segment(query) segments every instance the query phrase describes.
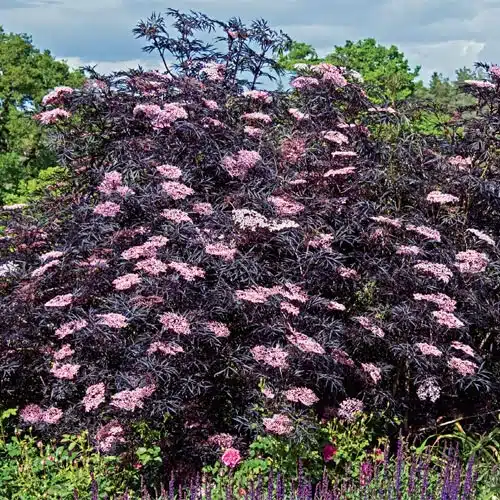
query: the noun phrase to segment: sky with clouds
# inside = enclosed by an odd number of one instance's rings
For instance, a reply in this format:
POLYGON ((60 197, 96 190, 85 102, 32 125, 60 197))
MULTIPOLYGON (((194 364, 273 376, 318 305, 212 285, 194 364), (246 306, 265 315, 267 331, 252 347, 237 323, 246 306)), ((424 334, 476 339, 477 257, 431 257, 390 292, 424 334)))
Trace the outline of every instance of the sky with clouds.
POLYGON ((421 76, 426 81, 434 70, 452 76, 456 68, 473 65, 476 61, 500 63, 500 31, 497 27, 500 16, 500 0, 208 0, 181 0, 170 2, 155 0, 0 0, 0 22, 5 31, 29 33, 37 47, 49 50, 58 58, 67 60, 70 65, 98 64, 96 69, 101 73, 134 67, 139 64, 148 69, 161 68, 157 57, 141 52, 141 41, 135 39, 131 32, 138 20, 147 18, 153 11, 162 12, 169 6, 186 12, 191 9, 222 20, 236 16, 247 22, 257 18, 265 18, 274 29, 282 29, 294 39, 312 44, 320 55, 326 54, 335 45, 343 45, 347 39, 354 40, 371 37, 384 44, 395 44, 403 50, 412 65, 422 65, 421 76))

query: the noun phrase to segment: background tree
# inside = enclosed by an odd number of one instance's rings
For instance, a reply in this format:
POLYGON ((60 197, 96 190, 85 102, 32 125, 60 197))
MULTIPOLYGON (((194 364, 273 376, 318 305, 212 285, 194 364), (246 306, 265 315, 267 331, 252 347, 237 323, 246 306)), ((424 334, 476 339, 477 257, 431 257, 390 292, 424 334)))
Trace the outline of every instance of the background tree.
POLYGON ((0 198, 0 203, 15 201, 19 195, 20 183, 25 183, 37 176, 40 171, 55 166, 55 157, 45 144, 45 134, 39 125, 31 119, 32 113, 38 110, 43 96, 52 88, 63 85, 77 87, 83 83, 85 77, 81 71, 72 71, 65 62, 56 61, 48 50, 42 52, 33 45, 31 37, 25 34, 6 33, 0 26, 0 198))

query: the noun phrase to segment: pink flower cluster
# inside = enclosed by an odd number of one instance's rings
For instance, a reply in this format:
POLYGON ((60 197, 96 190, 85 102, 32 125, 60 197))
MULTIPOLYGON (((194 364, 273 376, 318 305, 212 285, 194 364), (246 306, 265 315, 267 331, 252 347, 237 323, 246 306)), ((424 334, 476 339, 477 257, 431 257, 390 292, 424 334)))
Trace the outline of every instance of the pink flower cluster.
POLYGON ((345 305, 335 301, 329 301, 327 305, 327 308, 330 310, 341 311, 345 311, 346 309, 345 305))
POLYGON ((418 255, 422 253, 422 251, 419 247, 412 245, 408 246, 404 245, 400 245, 395 252, 399 255, 410 256, 414 256, 418 255))
POLYGON ((423 401, 427 399, 434 403, 439 399, 441 393, 441 389, 434 378, 428 378, 419 385, 417 389, 417 397, 423 401))
POLYGON ((453 166, 459 168, 457 169, 462 170, 472 165, 472 159, 469 157, 465 158, 461 156, 460 157, 459 155, 448 158, 448 162, 453 166))
POLYGON ((93 212, 104 217, 115 217, 120 211, 120 205, 109 201, 105 201, 107 202, 100 203, 96 205, 93 212))
POLYGON ((124 435, 124 430, 122 426, 116 421, 112 421, 100 428, 95 437, 97 443, 97 447, 99 451, 107 453, 111 451, 116 444, 125 442, 124 435))
POLYGON ((349 367, 354 368, 355 366, 354 362, 350 357, 344 350, 336 348, 335 348, 331 350, 331 354, 334 361, 345 366, 349 367))
POLYGON ((318 235, 310 239, 308 243, 310 247, 315 248, 320 248, 325 249, 329 248, 333 240, 333 235, 329 234, 319 233, 318 235))
POLYGON ((212 321, 211 322, 207 322, 205 325, 215 336, 220 338, 229 337, 230 335, 230 330, 224 323, 212 321))
POLYGON ((62 119, 66 119, 70 117, 71 113, 61 108, 56 108, 51 110, 41 112, 33 116, 34 119, 39 121, 41 124, 46 125, 53 124, 62 119))
POLYGON ((34 404, 29 404, 20 411, 20 416, 23 421, 29 424, 45 423, 46 424, 57 424, 63 416, 63 411, 55 407, 51 407, 45 410, 34 404))
POLYGON ((311 406, 320 400, 319 399, 312 390, 304 387, 295 387, 290 389, 285 392, 285 396, 287 400, 292 402, 305 404, 303 405, 307 406, 311 406))
POLYGON ((270 92, 259 90, 248 90, 242 93, 243 97, 248 97, 254 100, 263 102, 267 104, 271 103, 272 101, 272 96, 268 93, 270 92))
POLYGON ((476 354, 473 349, 469 346, 460 342, 456 341, 452 341, 450 346, 454 349, 459 350, 463 352, 467 355, 474 358, 476 357, 476 354))
POLYGON ((100 184, 97 189, 104 194, 109 195, 113 194, 115 192, 122 196, 129 194, 134 194, 134 191, 128 187, 122 185, 122 174, 116 171, 112 171, 105 174, 104 180, 100 184))
POLYGON ((278 214, 282 216, 296 215, 303 211, 305 207, 301 204, 287 198, 276 196, 269 196, 268 200, 275 208, 278 214))
POLYGON ((206 216, 213 214, 213 208, 211 204, 209 203, 194 203, 191 209, 193 212, 199 215, 208 215, 206 216))
POLYGON ((357 280, 360 277, 358 272, 354 269, 342 266, 341 266, 337 268, 337 271, 342 278, 349 279, 357 280))
POLYGON ((85 320, 81 319, 80 320, 76 320, 65 323, 58 328, 55 332, 55 336, 60 339, 62 339, 69 335, 70 335, 86 327, 89 323, 85 320))
POLYGON ((429 239, 434 240, 438 242, 441 242, 441 236, 439 232, 438 231, 428 227, 424 226, 417 226, 413 225, 409 224, 411 225, 406 226, 406 229, 410 231, 414 232, 429 239))
POLYGON ((222 160, 222 166, 229 174, 232 177, 244 178, 250 169, 254 168, 257 163, 262 159, 259 153, 255 151, 245 150, 240 150, 235 155, 227 156, 222 160))
POLYGON ((385 332, 378 326, 374 324, 371 318, 362 316, 361 316, 353 318, 362 326, 362 327, 368 330, 376 336, 380 338, 384 338, 385 334, 385 332))
POLYGON ((230 449, 225 450, 221 458, 221 462, 228 467, 233 468, 237 466, 241 461, 242 459, 239 450, 232 448, 228 448, 230 449))
POLYGON ((327 131, 322 133, 323 138, 330 142, 340 145, 349 143, 349 138, 345 135, 340 132, 336 131, 327 131))
POLYGON ((311 71, 318 73, 322 76, 323 81, 332 83, 335 87, 344 87, 349 84, 343 75, 341 68, 332 65, 328 63, 320 63, 320 64, 312 66, 311 71))
POLYGON ((485 242, 490 245, 495 246, 496 246, 496 244, 494 240, 489 236, 483 232, 480 231, 476 229, 470 228, 468 228, 467 231, 473 234, 479 239, 485 242))
POLYGON ((76 376, 81 366, 77 364, 63 364, 55 363, 53 367, 52 367, 50 371, 56 378, 69 380, 73 380, 76 376))
POLYGON ((111 328, 122 329, 120 328, 125 328, 128 326, 128 322, 126 321, 126 317, 120 314, 114 313, 108 313, 104 314, 99 314, 95 316, 99 319, 98 324, 107 326, 111 328))
POLYGON ((280 309, 285 312, 294 316, 296 316, 300 314, 300 309, 291 303, 289 302, 282 302, 280 305, 280 309))
POLYGON ((45 307, 48 308, 54 308, 65 307, 72 304, 73 300, 73 294, 69 293, 69 294, 60 295, 53 298, 52 299, 45 303, 45 307))
POLYGON ((452 357, 447 363, 448 367, 456 371, 463 376, 474 375, 478 368, 477 364, 470 361, 461 359, 456 357, 452 357))
POLYGON ((161 354, 170 356, 174 356, 179 353, 183 353, 184 349, 176 343, 172 342, 168 343, 158 341, 152 343, 148 349, 146 354, 153 354, 157 352, 161 353, 161 354))
POLYGON ((156 169, 160 175, 169 179, 174 180, 180 178, 182 175, 182 170, 175 166, 167 164, 163 164, 165 165, 160 165, 156 167, 156 169))
POLYGON ((289 342, 303 352, 308 353, 321 354, 325 354, 324 348, 316 341, 310 337, 295 330, 290 327, 291 334, 286 337, 289 342))
POLYGON ((234 438, 230 434, 224 433, 220 433, 213 435, 209 436, 208 441, 207 439, 208 444, 214 445, 219 447, 223 449, 231 448, 234 442, 234 438))
POLYGON ((415 345, 420 351, 423 355, 439 357, 441 357, 443 353, 439 349, 434 346, 427 343, 416 343, 415 345))
POLYGON ((220 82, 224 80, 225 69, 225 65, 211 61, 203 64, 202 72, 206 74, 208 80, 215 82, 220 82))
POLYGON ((456 301, 447 295, 443 293, 431 294, 423 294, 417 293, 413 295, 414 299, 418 301, 425 301, 433 303, 437 305, 439 309, 448 312, 453 312, 456 307, 456 301))
POLYGON ((290 115, 298 121, 306 120, 310 118, 310 115, 302 112, 296 108, 289 108, 288 111, 290 115))
POLYGON ((340 419, 344 420, 348 422, 352 422, 363 412, 364 406, 363 402, 361 400, 354 398, 348 398, 340 403, 337 413, 340 419))
POLYGON ((474 250, 469 250, 457 253, 456 255, 456 264, 460 272, 466 274, 475 274, 479 273, 484 272, 489 262, 488 256, 486 254, 478 252, 474 250))
POLYGON ((184 263, 180 262, 172 262, 168 264, 168 267, 174 270, 178 273, 187 281, 193 281, 197 278, 205 278, 205 272, 202 268, 184 263))
POLYGON ((167 265, 158 259, 154 258, 151 258, 139 261, 135 266, 135 270, 142 271, 151 276, 158 276, 162 273, 167 272, 167 265))
POLYGON ((251 122, 260 122, 266 124, 268 124, 272 122, 272 117, 267 114, 260 112, 254 112, 250 113, 246 113, 242 115, 242 119, 251 122))
POLYGON ((426 198, 429 202, 433 203, 442 204, 451 203, 455 203, 459 201, 459 198, 453 195, 449 194, 443 193, 440 191, 433 191, 428 194, 426 198))
POLYGON ((119 277, 114 280, 113 284, 116 290, 127 290, 138 284, 141 280, 140 276, 136 274, 131 273, 119 277))
POLYGON ((160 321, 164 327, 178 334, 188 335, 191 334, 190 325, 187 319, 180 315, 173 313, 165 313, 160 317, 160 321))
POLYGON ((326 178, 330 177, 334 177, 353 174, 357 171, 355 167, 343 167, 345 168, 335 169, 331 169, 324 173, 323 177, 326 178))
POLYGON ((45 274, 46 271, 53 267, 56 267, 61 264, 61 261, 57 259, 50 261, 36 269, 32 272, 31 276, 34 277, 40 277, 45 274))
POLYGON ((479 88, 483 88, 485 89, 492 90, 496 88, 496 85, 493 83, 488 81, 478 80, 464 80, 463 82, 464 84, 479 88))
POLYGON ((54 359, 58 361, 62 360, 73 355, 75 351, 73 350, 69 344, 64 344, 59 350, 54 353, 54 359))
POLYGON ((402 227, 402 223, 399 219, 395 219, 384 216, 373 216, 375 217, 370 217, 370 219, 376 222, 377 222, 389 225, 396 228, 400 228, 402 227))
POLYGON ((306 143, 305 139, 298 137, 283 139, 280 151, 282 157, 284 161, 291 165, 297 164, 301 158, 305 155, 306 149, 306 143))
POLYGON ((43 97, 41 102, 43 106, 53 105, 57 105, 61 104, 65 97, 70 95, 74 92, 73 88, 66 86, 57 86, 53 90, 43 97))
POLYGON ((100 383, 93 385, 89 386, 86 390, 86 394, 82 401, 86 412, 89 412, 99 407, 105 400, 105 392, 106 388, 104 383, 100 383))
POLYGON ((452 313, 440 310, 441 311, 436 311, 432 312, 433 317, 435 318, 438 323, 449 328, 460 328, 465 326, 463 322, 461 321, 455 316, 452 313))
POLYGON ((44 254, 40 255, 40 259, 43 263, 44 262, 51 259, 57 259, 63 256, 64 254, 64 252, 60 251, 51 251, 44 254))
POLYGON ((166 209, 161 212, 161 216, 175 223, 182 223, 184 222, 189 223, 193 223, 192 219, 191 219, 187 213, 181 210, 177 209, 166 209))
POLYGON ((440 281, 442 281, 447 284, 453 276, 452 272, 446 265, 442 264, 425 261, 420 261, 413 266, 417 271, 421 271, 423 274, 434 277, 440 281))
POLYGON ((378 384, 378 383, 382 378, 381 370, 375 365, 372 363, 361 363, 361 367, 364 372, 370 377, 374 384, 378 384))
POLYGON ((285 415, 281 414, 275 414, 270 418, 263 418, 263 424, 266 431, 278 435, 290 435, 293 431, 293 425, 291 419, 285 415))
POLYGON ((194 190, 183 184, 175 181, 169 181, 161 184, 162 188, 172 199, 177 200, 184 199, 188 196, 194 194, 194 190))
POLYGON ((214 110, 218 110, 219 108, 218 104, 216 101, 202 98, 202 101, 204 105, 207 109, 214 110))
POLYGON ((156 385, 149 385, 141 388, 136 389, 132 390, 125 390, 120 392, 113 395, 111 405, 117 408, 133 412, 137 408, 142 408, 144 404, 143 400, 147 397, 150 397, 156 389, 156 385))
POLYGON ((244 132, 249 136, 253 138, 259 138, 263 135, 264 131, 263 129, 256 127, 248 125, 244 127, 244 132))
POLYGON ((316 87, 319 85, 319 81, 317 78, 311 77, 300 76, 293 79, 290 83, 290 85, 294 88, 299 90, 308 89, 313 88, 311 87, 316 87))
POLYGON ((288 357, 288 353, 279 347, 266 347, 262 345, 258 345, 251 349, 252 355, 256 361, 261 362, 265 364, 274 368, 284 369, 288 368, 288 364, 286 358, 288 357))
POLYGON ((233 248, 227 246, 222 243, 216 243, 212 244, 208 244, 204 247, 207 254, 217 256, 221 258, 226 261, 230 261, 234 260, 237 249, 233 248))

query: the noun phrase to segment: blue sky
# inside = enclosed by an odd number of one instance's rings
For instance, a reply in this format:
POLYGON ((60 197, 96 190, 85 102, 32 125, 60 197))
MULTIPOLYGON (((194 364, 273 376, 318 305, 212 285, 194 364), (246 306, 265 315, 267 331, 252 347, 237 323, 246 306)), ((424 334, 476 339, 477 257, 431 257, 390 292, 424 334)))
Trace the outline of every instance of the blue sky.
POLYGON ((346 39, 356 40, 371 37, 384 44, 395 44, 403 50, 412 65, 422 65, 421 76, 425 81, 434 70, 452 76, 455 68, 473 65, 474 61, 500 62, 500 31, 497 26, 500 15, 500 0, 209 0, 174 0, 169 2, 154 0, 0 0, 0 22, 6 31, 30 33, 37 47, 49 49, 57 58, 65 59, 72 65, 98 63, 98 71, 103 72, 136 67, 139 63, 148 68, 160 68, 158 57, 142 53, 140 41, 134 39, 131 31, 139 19, 145 19, 154 11, 161 12, 170 7, 185 11, 192 9, 223 20, 239 15, 245 22, 262 16, 274 27, 282 29, 294 39, 312 44, 320 54, 325 54, 335 45, 342 45, 346 39))

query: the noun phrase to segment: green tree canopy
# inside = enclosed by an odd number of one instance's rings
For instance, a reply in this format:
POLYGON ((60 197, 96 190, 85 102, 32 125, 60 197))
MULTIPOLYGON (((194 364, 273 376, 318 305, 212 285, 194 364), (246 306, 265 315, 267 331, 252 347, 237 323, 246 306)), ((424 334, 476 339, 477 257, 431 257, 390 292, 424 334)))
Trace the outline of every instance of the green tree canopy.
POLYGON ((21 184, 37 176, 39 171, 55 165, 55 158, 45 145, 45 136, 40 126, 31 119, 31 113, 37 110, 44 95, 54 87, 62 85, 77 87, 83 83, 85 77, 81 71, 72 71, 65 62, 56 61, 47 49, 42 52, 33 45, 31 37, 25 34, 6 33, 0 26, 0 204, 4 201, 6 196, 15 196, 21 184))

